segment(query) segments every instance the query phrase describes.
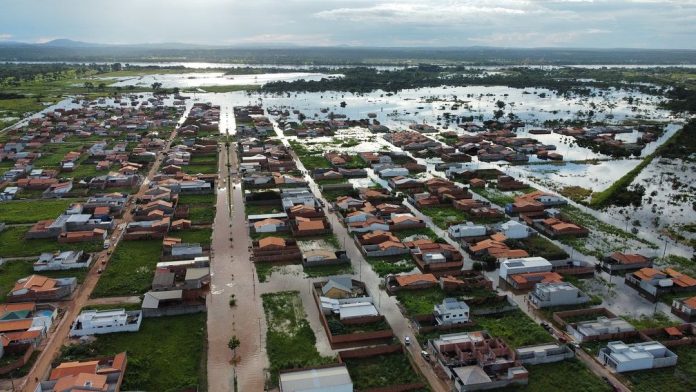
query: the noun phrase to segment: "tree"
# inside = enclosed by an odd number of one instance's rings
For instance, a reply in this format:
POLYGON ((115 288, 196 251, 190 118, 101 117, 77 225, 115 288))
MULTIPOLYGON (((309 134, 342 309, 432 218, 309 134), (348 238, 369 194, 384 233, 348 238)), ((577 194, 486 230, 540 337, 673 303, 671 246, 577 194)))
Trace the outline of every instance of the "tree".
POLYGON ((93 83, 88 81, 84 83, 84 88, 85 88, 89 90, 93 89, 94 88, 94 84, 93 83))
POLYGON ((504 116, 504 111, 502 110, 496 110, 498 111, 494 111, 494 117, 496 120, 504 116))
POLYGON ((99 83, 98 87, 96 88, 101 91, 105 90, 106 86, 106 84, 104 83, 99 83))
POLYGON ((499 99, 496 103, 496 105, 499 109, 503 109, 506 105, 506 103, 500 100, 499 99))
POLYGON ((162 87, 162 83, 158 82, 153 82, 151 86, 154 91, 158 90, 162 87))
POLYGON ((233 335, 230 339, 228 343, 228 349, 229 347, 232 351, 234 356, 236 350, 240 345, 240 340, 235 336, 237 335, 233 335))

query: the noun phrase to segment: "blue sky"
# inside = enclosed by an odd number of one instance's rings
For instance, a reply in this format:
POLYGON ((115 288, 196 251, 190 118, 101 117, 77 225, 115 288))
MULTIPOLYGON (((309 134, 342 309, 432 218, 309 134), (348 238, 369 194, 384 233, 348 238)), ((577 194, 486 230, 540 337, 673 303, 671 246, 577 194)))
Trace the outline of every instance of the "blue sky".
POLYGON ((696 49, 696 0, 350 0, 17 0, 0 0, 0 40, 43 42, 58 38, 105 43, 146 43, 179 42, 222 45, 289 44, 308 46, 475 46, 533 47, 666 48, 696 49))

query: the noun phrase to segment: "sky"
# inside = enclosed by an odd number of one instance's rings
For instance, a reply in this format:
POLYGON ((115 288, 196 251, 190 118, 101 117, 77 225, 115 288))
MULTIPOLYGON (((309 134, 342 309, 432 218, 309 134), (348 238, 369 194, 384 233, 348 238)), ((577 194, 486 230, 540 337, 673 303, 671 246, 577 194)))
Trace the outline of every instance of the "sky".
POLYGON ((696 49, 696 0, 11 0, 10 0, 0 0, 0 41, 44 42, 59 38, 98 43, 169 43, 174 42, 221 45, 377 46, 382 47, 460 47, 473 46, 696 49))

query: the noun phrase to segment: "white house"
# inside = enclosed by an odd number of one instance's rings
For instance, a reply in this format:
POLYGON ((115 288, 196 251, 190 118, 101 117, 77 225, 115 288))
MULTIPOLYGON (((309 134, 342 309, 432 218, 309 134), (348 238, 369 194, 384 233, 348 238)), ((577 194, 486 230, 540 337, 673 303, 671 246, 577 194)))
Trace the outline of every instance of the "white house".
POLYGON ((90 264, 92 260, 92 256, 81 251, 65 251, 56 254, 47 252, 40 255, 38 260, 33 265, 34 271, 66 270, 80 268, 87 268, 90 264))
POLYGON ((630 344, 626 344, 621 341, 612 341, 607 344, 607 346, 599 351, 598 360, 603 364, 612 368, 618 372, 623 372, 647 369, 659 368, 673 366, 677 365, 678 356, 660 343, 655 341, 630 344))
POLYGON ((464 301, 460 301, 454 298, 445 298, 441 304, 434 305, 434 315, 438 325, 448 325, 465 323, 469 321, 470 310, 468 305, 464 301))
POLYGON ((122 332, 135 332, 139 330, 142 319, 142 311, 138 310, 132 311, 126 311, 122 309, 98 311, 100 310, 86 310, 80 313, 73 323, 69 334, 71 337, 122 332))
POLYGON ((353 384, 345 364, 338 364, 334 366, 300 370, 284 371, 280 374, 279 379, 280 392, 353 392, 353 384))
POLYGON ((395 167, 393 168, 387 168, 380 171, 379 172, 379 176, 383 178, 387 178, 401 176, 408 176, 409 172, 409 170, 405 168, 399 167, 395 167))
POLYGON ((507 222, 500 225, 500 232, 510 239, 520 239, 527 238, 530 234, 530 229, 525 225, 516 221, 511 220, 507 222))
POLYGON ((575 286, 568 282, 550 282, 548 283, 537 283, 534 290, 529 293, 528 297, 531 304, 538 308, 560 306, 576 305, 589 302, 590 298, 575 286))
POLYGON ((362 211, 357 211, 350 213, 345 217, 344 221, 347 223, 360 222, 364 222, 372 218, 372 219, 376 218, 376 216, 370 213, 369 213, 362 211))
POLYGON ((567 326, 567 330, 576 340, 584 341, 596 336, 610 334, 614 334, 635 331, 635 327, 623 319, 618 317, 612 318, 602 316, 594 320, 590 320, 579 322, 574 326, 570 325, 567 326))
POLYGON ((500 263, 499 275, 504 281, 508 275, 538 272, 550 272, 553 267, 549 261, 541 257, 528 257, 526 258, 522 258, 507 260, 500 263))
POLYGON ((453 225, 448 228, 448 233, 451 238, 455 239, 469 237, 474 237, 485 236, 487 231, 486 227, 483 225, 476 225, 472 222, 468 222, 461 224, 453 225))

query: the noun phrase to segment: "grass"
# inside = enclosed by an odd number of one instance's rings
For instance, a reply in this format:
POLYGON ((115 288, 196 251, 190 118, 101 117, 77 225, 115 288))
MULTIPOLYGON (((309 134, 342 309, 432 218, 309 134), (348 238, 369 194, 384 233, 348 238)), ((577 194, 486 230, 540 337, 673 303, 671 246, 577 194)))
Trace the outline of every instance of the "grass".
POLYGON ((583 203, 592 195, 593 191, 589 189, 578 186, 566 186, 559 191, 560 194, 578 203, 583 203))
POLYGON ((480 329, 485 329, 493 336, 503 338, 508 344, 514 348, 531 345, 553 342, 553 338, 539 325, 520 310, 516 310, 502 314, 495 315, 477 316, 474 320, 478 325, 480 329))
MULTIPOLYGON (((14 285, 17 280, 31 275, 35 273, 33 269, 33 261, 9 261, 0 267, 0 302, 5 301, 7 295, 14 285)), ((80 284, 85 278, 87 273, 87 269, 77 269, 75 270, 51 271, 46 271, 38 272, 38 274, 52 278, 76 277, 80 284)))
POLYGON ((686 345, 672 349, 678 356, 678 361, 675 367, 637 371, 635 372, 624 373, 620 376, 627 381, 629 388, 635 392, 652 392, 659 391, 682 392, 687 392, 696 390, 696 351, 693 346, 686 345))
POLYGON ((407 357, 402 353, 392 353, 365 358, 353 359, 346 359, 345 363, 347 367, 352 381, 356 390, 366 390, 372 388, 388 387, 401 384, 416 383, 420 381, 417 373, 413 370, 407 357))
POLYGON ((346 265, 329 265, 325 266, 305 267, 303 268, 305 275, 309 278, 340 275, 353 273, 353 269, 351 263, 346 265))
POLYGON ((218 172, 218 164, 191 164, 182 166, 183 172, 191 174, 214 174, 218 172))
POLYGON ((181 238, 183 243, 198 243, 202 245, 211 245, 212 228, 193 228, 191 229, 173 232, 171 232, 171 235, 178 238, 181 238))
POLYGON ((203 224, 212 224, 216 213, 214 207, 210 205, 200 204, 195 204, 189 206, 189 214, 188 218, 194 225, 203 224))
POLYGON ((516 240, 510 240, 510 245, 527 251, 532 257, 543 257, 549 260, 559 260, 568 258, 569 255, 562 249, 552 242, 541 236, 531 236, 527 238, 516 240))
POLYGON ((676 322, 671 319, 665 314, 660 312, 656 312, 655 314, 650 316, 644 315, 638 318, 633 318, 625 316, 620 316, 631 324, 638 330, 653 328, 663 328, 678 325, 682 323, 676 322))
POLYGON ((504 219, 504 216, 497 218, 480 218, 474 217, 463 211, 455 209, 453 206, 444 206, 440 207, 430 207, 422 208, 421 212, 431 218, 434 224, 436 224, 441 229, 446 230, 451 225, 457 224, 469 221, 482 224, 498 222, 504 219))
POLYGON ((44 252, 51 252, 71 250, 83 250, 86 252, 95 252, 102 249, 102 242, 86 242, 61 244, 54 239, 25 239, 24 236, 30 227, 25 227, 19 226, 17 227, 7 227, 4 231, 0 232, 0 257, 20 257, 37 256, 44 252))
POLYGON ((289 142, 291 147, 295 152, 302 163, 306 170, 311 170, 321 168, 331 168, 332 166, 330 162, 325 158, 323 156, 323 151, 313 151, 309 149, 302 143, 293 140, 289 142))
POLYGON ((506 205, 514 202, 514 196, 504 192, 498 190, 494 188, 470 188, 471 191, 483 197, 492 203, 503 207, 506 205))
POLYGON ((412 236, 417 235, 425 236, 434 241, 440 237, 431 229, 426 227, 427 228, 418 228, 403 230, 394 231, 393 234, 401 240, 412 236))
POLYGON ((413 270, 416 266, 413 260, 407 255, 400 257, 367 257, 366 260, 371 266, 374 272, 383 277, 389 274, 397 274, 413 270))
POLYGON ((270 382, 273 386, 277 385, 279 370, 315 366, 334 362, 334 358, 321 356, 316 348, 316 338, 306 318, 298 291, 286 291, 275 293, 262 294, 263 305, 268 327, 266 335, 266 347, 270 364, 271 378, 270 382))
POLYGON ((501 389, 503 391, 536 392, 556 391, 573 392, 594 392, 611 391, 612 389, 609 385, 600 378, 595 375, 582 363, 575 359, 572 359, 554 363, 535 365, 525 365, 529 373, 529 383, 525 386, 519 386, 501 389))
POLYGON ((118 246, 92 294, 93 298, 135 295, 142 295, 150 289, 156 264, 160 259, 162 244, 162 240, 149 240, 145 241, 123 241, 118 246))
POLYGON ((410 316, 429 314, 433 312, 434 305, 439 304, 448 296, 443 290, 438 287, 435 287, 423 290, 405 290, 399 291, 396 295, 397 300, 398 300, 410 316))
POLYGON ((209 194, 200 194, 180 195, 178 203, 182 205, 189 204, 199 204, 214 205, 216 198, 216 194, 213 193, 209 194))
POLYGON ((282 212, 282 207, 279 205, 251 205, 247 203, 245 206, 245 212, 247 216, 252 215, 278 213, 282 212))
POLYGON ((144 320, 139 331, 134 333, 115 333, 98 336, 95 342, 84 345, 67 346, 62 349, 59 361, 86 360, 101 356, 109 356, 125 351, 128 356, 128 365, 122 386, 123 390, 176 391, 195 388, 206 383, 206 369, 202 367, 206 353, 205 346, 205 327, 206 317, 205 313, 170 317, 150 318, 144 320))
POLYGON ((52 199, 39 201, 33 200, 20 200, 4 202, 0 205, 0 222, 4 222, 7 224, 13 224, 34 223, 40 220, 53 219, 62 213, 70 204, 81 201, 78 199, 52 199))

